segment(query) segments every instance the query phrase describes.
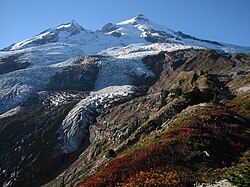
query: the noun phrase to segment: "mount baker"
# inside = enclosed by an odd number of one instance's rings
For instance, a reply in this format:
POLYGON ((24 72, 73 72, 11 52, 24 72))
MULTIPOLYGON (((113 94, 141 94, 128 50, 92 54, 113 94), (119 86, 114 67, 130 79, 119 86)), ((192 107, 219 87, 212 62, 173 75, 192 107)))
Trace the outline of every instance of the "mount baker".
MULTIPOLYGON (((198 72, 208 71, 206 79, 210 81, 219 81, 223 86, 217 88, 224 91, 220 96, 220 101, 226 98, 232 93, 249 92, 249 82, 244 83, 232 82, 248 75, 249 58, 239 54, 250 54, 250 48, 197 38, 190 35, 156 24, 141 14, 133 18, 116 24, 108 23, 99 30, 93 31, 84 28, 74 21, 51 28, 33 37, 17 43, 5 48, 0 51, 0 136, 1 147, 0 158, 0 183, 4 186, 39 186, 43 184, 57 185, 56 176, 63 176, 64 171, 70 167, 68 179, 63 179, 69 182, 78 171, 74 165, 79 164, 79 158, 82 157, 80 170, 88 170, 93 173, 96 168, 108 160, 103 160, 92 167, 93 158, 99 155, 110 146, 121 146, 119 150, 123 150, 121 141, 130 137, 128 124, 118 128, 112 127, 106 132, 105 128, 95 126, 100 116, 110 115, 113 111, 119 114, 125 107, 130 107, 131 111, 124 114, 127 119, 125 114, 133 112, 141 118, 133 116, 133 123, 140 121, 145 121, 159 109, 159 101, 165 91, 169 92, 176 88, 177 84, 184 85, 185 81, 198 72), (144 115, 132 105, 133 101, 145 108, 144 115), (120 110, 114 108, 121 105, 120 110), (55 183, 47 183, 53 179, 55 183), (217 60, 223 64, 216 64, 217 60), (227 87, 231 89, 229 94, 227 87), (231 74, 229 78, 227 71, 231 74)), ((117 120, 115 115, 113 120, 102 121, 103 127, 117 120)), ((182 87, 191 90, 191 83, 185 83, 190 86, 182 87)), ((185 109, 186 105, 180 108, 185 109)))

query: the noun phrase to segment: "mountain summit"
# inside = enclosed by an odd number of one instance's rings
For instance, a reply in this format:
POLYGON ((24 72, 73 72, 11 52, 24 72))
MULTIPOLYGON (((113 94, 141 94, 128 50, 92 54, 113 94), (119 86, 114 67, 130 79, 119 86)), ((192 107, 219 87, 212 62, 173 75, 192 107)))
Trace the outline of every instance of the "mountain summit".
POLYGON ((18 50, 30 47, 40 46, 45 44, 58 42, 65 39, 70 37, 81 33, 82 32, 86 31, 83 27, 79 25, 76 21, 72 20, 71 22, 64 24, 62 24, 54 28, 49 28, 51 29, 46 30, 32 38, 14 44, 6 49, 4 50, 18 50))
POLYGON ((115 24, 109 23, 104 26, 100 31, 103 32, 96 31, 96 32, 85 29, 81 26, 74 20, 68 23, 59 25, 59 26, 46 30, 32 38, 14 44, 9 47, 5 48, 5 51, 11 50, 12 51, 34 47, 41 47, 47 44, 65 44, 65 46, 73 46, 77 48, 84 54, 92 54, 98 52, 93 46, 98 46, 99 51, 106 49, 113 46, 126 45, 137 43, 161 43, 190 45, 195 46, 204 47, 210 49, 214 49, 218 51, 227 53, 238 52, 249 52, 249 48, 231 45, 209 40, 201 39, 189 35, 179 31, 178 32, 161 25, 155 23, 151 21, 145 16, 143 14, 139 14, 139 15, 133 18, 115 24), (113 36, 108 39, 107 35, 113 36))
POLYGON ((142 21, 149 22, 149 20, 145 15, 141 14, 140 14, 134 19, 137 21, 142 21))
POLYGON ((135 24, 139 21, 140 22, 148 23, 149 21, 149 20, 145 15, 141 14, 139 14, 139 15, 131 19, 118 23, 118 25, 129 24, 130 23, 131 24, 135 24))

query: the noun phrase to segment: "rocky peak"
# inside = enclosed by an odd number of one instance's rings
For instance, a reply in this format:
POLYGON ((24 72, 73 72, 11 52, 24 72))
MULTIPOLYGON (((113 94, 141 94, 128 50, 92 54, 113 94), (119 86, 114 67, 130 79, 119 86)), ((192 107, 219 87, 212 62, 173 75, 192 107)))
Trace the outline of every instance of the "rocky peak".
POLYGON ((149 22, 149 20, 145 15, 141 14, 140 14, 134 18, 136 19, 134 20, 138 21, 149 22))
POLYGON ((142 23, 148 23, 150 22, 148 18, 142 14, 139 14, 139 15, 135 17, 128 20, 122 21, 124 22, 117 23, 117 25, 125 25, 130 24, 135 25, 139 23, 137 22, 142 23))
POLYGON ((81 32, 79 31, 84 31, 85 29, 79 24, 74 20, 73 20, 68 23, 62 24, 56 27, 55 30, 62 31, 66 31, 70 32, 75 31, 81 32))
POLYGON ((107 33, 105 32, 110 32, 115 30, 118 28, 114 25, 115 24, 109 23, 105 25, 104 25, 101 30, 101 31, 107 33))

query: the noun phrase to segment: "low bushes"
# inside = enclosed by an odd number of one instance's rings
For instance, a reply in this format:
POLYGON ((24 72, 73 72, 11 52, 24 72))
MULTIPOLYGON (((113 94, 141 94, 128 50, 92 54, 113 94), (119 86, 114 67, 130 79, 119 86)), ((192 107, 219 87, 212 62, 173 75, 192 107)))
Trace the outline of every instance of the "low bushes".
POLYGON ((160 170, 154 170, 150 171, 142 171, 134 175, 129 178, 128 182, 121 184, 122 187, 158 187, 173 186, 171 187, 179 186, 180 184, 180 182, 176 172, 173 171, 169 172, 163 172, 160 170))
POLYGON ((225 174, 225 179, 226 179, 231 183, 239 187, 249 187, 250 185, 250 157, 246 158, 243 163, 239 166, 229 171, 225 174))
MULTIPOLYGON (((249 137, 245 134, 245 130, 241 124, 232 124, 228 121, 225 109, 209 107, 189 116, 185 116, 185 120, 175 129, 169 130, 152 139, 142 143, 141 148, 135 148, 123 155, 115 158, 105 167, 100 169, 95 175, 88 177, 80 184, 85 187, 104 186, 173 186, 188 186, 198 182, 204 182, 204 177, 209 179, 209 175, 212 175, 214 170, 228 167, 237 162, 242 152, 249 148, 250 142, 249 137), (204 174, 210 169, 211 174, 204 174)), ((241 176, 242 173, 250 171, 246 167, 238 171, 239 175, 231 175, 231 181, 236 181, 235 176, 241 176)))

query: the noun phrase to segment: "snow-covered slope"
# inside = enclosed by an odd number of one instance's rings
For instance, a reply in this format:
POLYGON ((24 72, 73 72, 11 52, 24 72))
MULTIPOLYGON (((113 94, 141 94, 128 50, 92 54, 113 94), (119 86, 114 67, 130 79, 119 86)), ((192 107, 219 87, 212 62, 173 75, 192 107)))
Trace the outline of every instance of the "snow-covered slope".
POLYGON ((229 53, 234 52, 250 53, 250 47, 243 47, 200 39, 180 32, 176 32, 164 26, 159 25, 151 21, 143 15, 140 14, 136 17, 116 24, 108 23, 101 29, 95 32, 85 29, 74 21, 46 30, 36 36, 17 43, 0 52, 0 58, 19 54, 18 62, 26 61, 34 66, 38 66, 52 64, 64 61, 72 57, 75 57, 81 55, 88 55, 97 53, 108 48, 119 47, 119 48, 124 47, 127 49, 132 44, 136 44, 140 43, 146 45, 150 45, 153 43, 161 43, 161 48, 153 48, 153 50, 163 50, 162 46, 166 45, 169 49, 173 44, 173 48, 176 49, 176 44, 180 45, 206 47, 204 48, 213 49, 229 53))
POLYGON ((22 103, 33 93, 37 91, 45 90, 52 79, 52 77, 59 73, 62 68, 72 67, 71 61, 78 61, 73 59, 78 59, 79 56, 88 55, 97 55, 97 58, 101 58, 101 62, 98 66, 99 71, 95 85, 95 90, 102 89, 108 86, 129 84, 133 84, 133 79, 135 76, 140 77, 154 77, 153 73, 141 62, 141 58, 150 55, 159 53, 161 51, 172 51, 190 48, 207 48, 229 53, 236 52, 250 53, 250 48, 237 46, 199 39, 180 32, 176 32, 166 27, 154 23, 141 14, 133 18, 116 24, 109 23, 99 30, 94 32, 84 28, 74 21, 51 28, 33 37, 10 46, 0 52, 0 67, 2 74, 0 77, 0 112, 3 112, 22 103), (26 68, 22 70, 19 69, 26 68))
POLYGON ((65 69, 70 59, 85 55, 92 55, 107 56, 101 60, 105 63, 99 66, 100 70, 95 88, 97 90, 106 86, 127 84, 131 84, 131 77, 134 76, 132 72, 143 73, 146 75, 151 73, 143 67, 140 59, 145 56, 159 53, 161 51, 171 51, 192 48, 203 48, 215 49, 222 52, 237 52, 250 53, 250 48, 237 46, 199 39, 180 32, 176 32, 166 27, 154 23, 141 14, 133 18, 116 24, 108 23, 101 29, 94 32, 84 28, 74 21, 51 28, 29 39, 14 44, 0 52, 0 66, 2 74, 0 78, 0 94, 1 104, 0 111, 2 112, 16 105, 28 95, 26 92, 32 93, 38 90, 43 90, 49 82, 52 76, 56 74, 61 64, 65 69), (27 68, 24 70, 17 70, 22 68, 27 68), (120 72, 120 75, 112 72, 120 72))
POLYGON ((90 31, 85 30, 85 29, 73 20, 69 23, 60 25, 55 28, 53 28, 46 30, 32 38, 14 44, 7 49, 10 49, 11 51, 16 50, 18 50, 31 47, 34 47, 50 43, 61 42, 62 42, 73 36, 74 36, 80 33, 83 34, 88 35, 90 31))
POLYGON ((161 25, 155 23, 151 21, 146 17, 141 14, 136 17, 116 24, 112 24, 110 23, 106 25, 101 30, 106 34, 117 37, 122 38, 136 38, 140 37, 151 43, 176 44, 181 44, 191 46, 196 46, 203 47, 209 49, 213 49, 221 52, 230 53, 240 52, 243 53, 250 53, 250 47, 244 47, 228 44, 212 41, 201 39, 185 34, 179 31, 177 32, 171 29, 161 25))

